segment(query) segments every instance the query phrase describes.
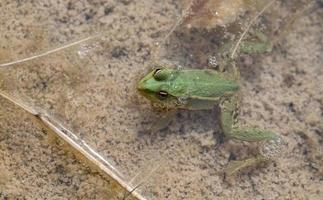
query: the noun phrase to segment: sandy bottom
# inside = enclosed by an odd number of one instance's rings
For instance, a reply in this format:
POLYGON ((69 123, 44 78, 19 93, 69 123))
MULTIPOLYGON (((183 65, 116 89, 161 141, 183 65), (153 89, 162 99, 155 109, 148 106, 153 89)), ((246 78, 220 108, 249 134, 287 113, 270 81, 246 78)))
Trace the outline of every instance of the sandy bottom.
MULTIPOLYGON (((48 1, 44 3, 9 1, 0 2, 0 40, 0 64, 39 53, 98 32, 104 33, 93 39, 65 50, 27 62, 0 68, 0 88, 36 108, 58 119, 114 165, 133 186, 141 185, 136 190, 148 199, 319 199, 323 194, 323 87, 323 44, 322 9, 319 8, 299 19, 294 27, 271 53, 259 56, 243 56, 239 62, 243 96, 239 123, 269 129, 281 134, 286 143, 282 153, 278 158, 261 166, 240 173, 233 177, 224 177, 223 170, 231 158, 241 159, 253 153, 256 145, 230 141, 218 145, 218 136, 221 132, 217 122, 218 114, 216 109, 208 111, 181 111, 167 128, 154 134, 145 131, 158 117, 149 104, 138 94, 135 86, 140 77, 150 69, 149 63, 154 52, 154 43, 161 40, 170 28, 180 8, 177 1, 112 1, 48 1)), ((114 196, 114 190, 120 190, 113 181, 94 172, 77 160, 61 142, 53 138, 26 113, 5 100, 0 98, 0 172, 0 199, 119 199, 118 195, 114 196)), ((172 52, 165 52, 183 66, 195 67, 199 62, 201 67, 213 50, 211 45, 219 43, 215 39, 206 46, 204 40, 197 40, 198 36, 209 39, 219 32, 198 30, 189 34, 178 32, 172 38, 172 52), (200 44, 191 49, 190 44, 200 44)))

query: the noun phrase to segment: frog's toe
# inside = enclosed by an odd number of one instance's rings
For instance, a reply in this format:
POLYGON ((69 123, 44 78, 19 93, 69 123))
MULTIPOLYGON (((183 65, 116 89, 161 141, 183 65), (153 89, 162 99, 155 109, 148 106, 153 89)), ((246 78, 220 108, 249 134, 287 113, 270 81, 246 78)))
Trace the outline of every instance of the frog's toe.
POLYGON ((283 140, 282 136, 278 135, 277 136, 276 138, 265 141, 264 143, 261 147, 259 151, 262 156, 268 159, 270 159, 277 156, 281 153, 282 150, 284 145, 285 145, 285 141, 283 140))
POLYGON ((229 176, 236 174, 238 172, 243 170, 248 167, 253 166, 266 160, 264 157, 259 155, 260 156, 253 157, 243 160, 234 161, 230 161, 224 171, 225 171, 225 175, 226 174, 229 176))

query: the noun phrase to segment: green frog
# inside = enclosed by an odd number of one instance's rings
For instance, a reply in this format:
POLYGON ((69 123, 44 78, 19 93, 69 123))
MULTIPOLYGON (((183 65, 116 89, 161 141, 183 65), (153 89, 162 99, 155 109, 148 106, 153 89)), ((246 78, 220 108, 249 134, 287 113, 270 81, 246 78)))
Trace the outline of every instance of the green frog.
MULTIPOLYGON (((179 109, 200 110, 213 109, 215 105, 220 107, 220 124, 223 134, 229 139, 252 142, 261 142, 258 155, 244 160, 236 161, 230 161, 225 171, 229 175, 233 174, 245 168, 270 159, 279 153, 283 142, 282 138, 276 133, 258 128, 244 127, 240 127, 236 125, 236 112, 239 106, 240 88, 240 74, 233 59, 228 57, 219 65, 213 61, 211 64, 216 65, 217 69, 204 69, 187 69, 170 67, 168 64, 156 64, 154 70, 149 73, 140 80, 137 87, 140 93, 149 100, 151 101, 154 106, 165 109, 179 109)), ((271 50, 271 45, 262 34, 258 34, 259 42, 247 42, 241 43, 240 51, 246 53, 260 53, 271 50)))

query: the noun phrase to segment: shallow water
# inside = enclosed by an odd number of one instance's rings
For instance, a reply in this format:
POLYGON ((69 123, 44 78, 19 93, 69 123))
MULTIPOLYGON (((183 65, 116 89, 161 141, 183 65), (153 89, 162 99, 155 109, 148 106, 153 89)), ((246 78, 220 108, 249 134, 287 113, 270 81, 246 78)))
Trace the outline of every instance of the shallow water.
MULTIPOLYGON (((33 117, 4 99, 1 99, 0 122, 1 127, 0 142, 0 169, 4 172, 0 181, 0 197, 38 199, 48 198, 53 199, 122 199, 127 191, 135 188, 135 196, 148 199, 316 199, 322 195, 322 134, 323 92, 321 87, 323 83, 322 54, 322 8, 304 14, 271 53, 258 56, 245 56, 239 61, 242 77, 243 97, 239 123, 267 128, 282 134, 287 144, 281 157, 262 166, 240 173, 233 177, 224 177, 223 171, 232 155, 240 159, 255 151, 252 144, 228 141, 219 145, 218 136, 221 132, 217 122, 217 110, 205 111, 180 111, 167 129, 151 134, 145 130, 158 119, 150 104, 137 93, 136 84, 141 77, 152 68, 149 63, 156 52, 158 60, 167 59, 184 67, 205 68, 208 59, 223 40, 224 33, 229 33, 228 38, 239 36, 253 13, 238 19, 242 24, 208 30, 197 28, 188 30, 184 27, 178 28, 160 49, 154 49, 155 41, 161 41, 176 20, 180 9, 178 2, 168 1, 140 1, 72 1, 68 3, 57 1, 41 2, 22 2, 0 1, 1 33, 0 64, 32 56, 90 36, 94 37, 77 45, 31 60, 0 68, 0 88, 43 115, 54 119, 67 129, 72 131, 75 136, 66 134, 87 151, 80 157, 72 153, 76 150, 54 137, 33 117), (87 159, 92 156, 107 164, 97 172, 87 159), (111 177, 105 176, 108 171, 111 177)), ((287 3, 277 3, 259 24, 266 32, 271 33, 282 18, 293 16, 292 6, 287 3)), ((276 35, 270 35, 274 41, 276 35)))

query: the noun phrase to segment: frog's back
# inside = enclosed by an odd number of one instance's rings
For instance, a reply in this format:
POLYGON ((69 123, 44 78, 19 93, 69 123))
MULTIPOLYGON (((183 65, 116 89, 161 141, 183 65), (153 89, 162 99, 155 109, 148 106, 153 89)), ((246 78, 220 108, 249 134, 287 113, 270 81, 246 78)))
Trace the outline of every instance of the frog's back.
POLYGON ((182 95, 195 98, 220 98, 226 96, 230 96, 236 92, 239 88, 238 83, 233 80, 228 79, 214 70, 207 70, 192 69, 188 70, 181 70, 177 77, 174 83, 173 88, 182 88, 182 95))

